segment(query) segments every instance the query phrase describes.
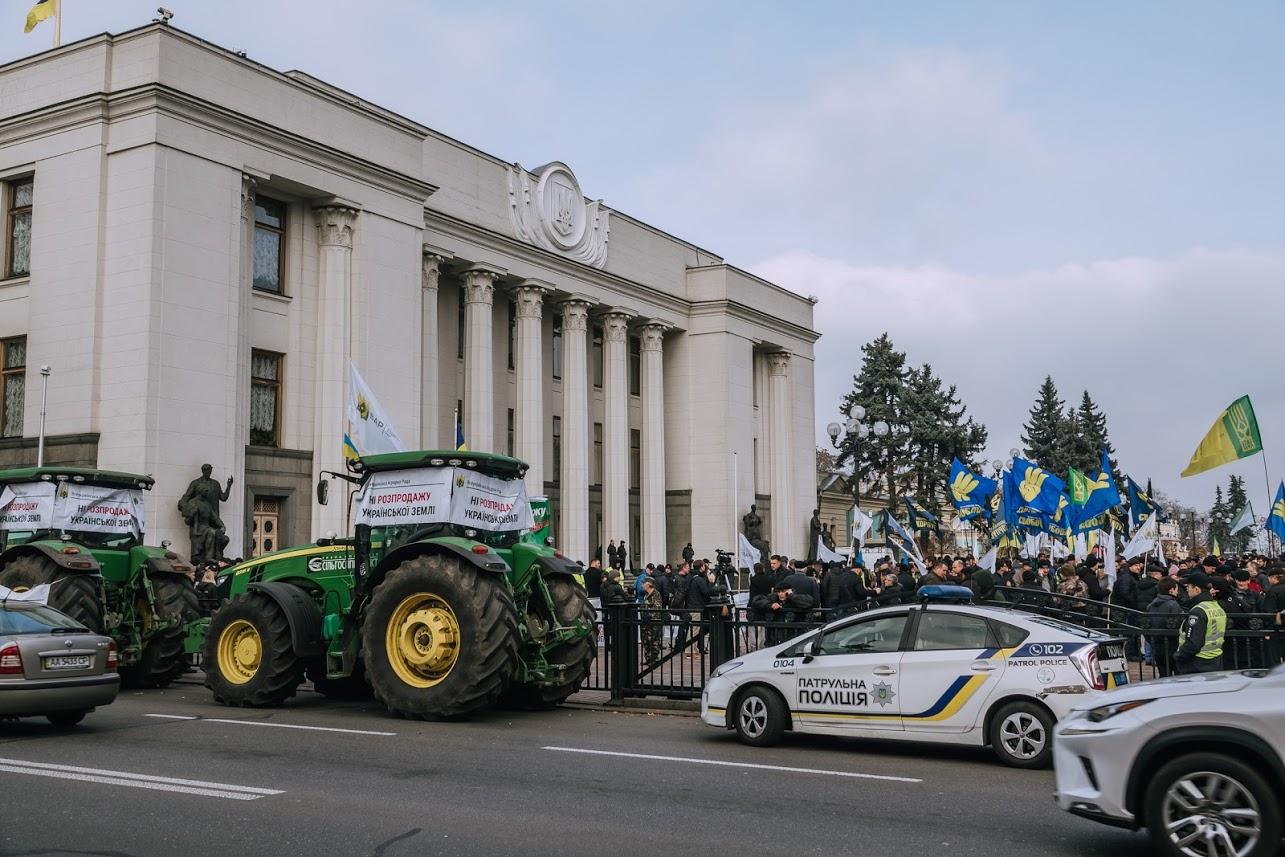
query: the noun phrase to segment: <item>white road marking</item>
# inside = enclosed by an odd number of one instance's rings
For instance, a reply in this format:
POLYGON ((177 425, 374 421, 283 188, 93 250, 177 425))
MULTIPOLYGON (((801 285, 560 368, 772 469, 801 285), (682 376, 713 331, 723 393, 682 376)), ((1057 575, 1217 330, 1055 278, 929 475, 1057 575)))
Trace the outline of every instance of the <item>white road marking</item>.
POLYGON ((246 801, 285 793, 281 790, 204 781, 174 778, 136 773, 12 759, 0 758, 0 771, 59 779, 83 781, 125 787, 182 793, 246 801))
POLYGON ((397 736, 395 732, 312 726, 279 723, 257 720, 248 720, 213 718, 190 716, 159 714, 147 714, 143 716, 153 718, 183 720, 197 720, 205 722, 255 726, 338 733, 374 736, 397 736))
POLYGON ((631 753, 566 747, 544 746, 543 750, 573 753, 662 761, 787 772, 910 783, 922 783, 922 779, 896 776, 785 766, 659 755, 631 753))

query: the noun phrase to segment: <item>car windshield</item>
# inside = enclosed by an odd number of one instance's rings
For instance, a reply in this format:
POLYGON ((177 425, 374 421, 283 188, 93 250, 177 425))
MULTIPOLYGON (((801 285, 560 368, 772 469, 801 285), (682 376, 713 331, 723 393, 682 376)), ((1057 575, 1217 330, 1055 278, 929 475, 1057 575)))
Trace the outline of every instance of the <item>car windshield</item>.
POLYGON ((17 604, 10 602, 0 604, 0 636, 36 634, 46 634, 56 632, 88 633, 89 629, 55 609, 40 604, 17 604))

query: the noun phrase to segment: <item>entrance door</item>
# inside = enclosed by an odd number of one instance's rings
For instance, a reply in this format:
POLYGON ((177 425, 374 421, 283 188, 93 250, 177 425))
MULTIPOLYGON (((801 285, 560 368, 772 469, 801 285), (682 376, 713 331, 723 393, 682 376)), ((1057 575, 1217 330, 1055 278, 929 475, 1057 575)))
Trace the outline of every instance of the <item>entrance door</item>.
POLYGON ((279 540, 282 498, 276 497, 256 496, 254 503, 252 525, 250 557, 258 557, 281 548, 279 540))

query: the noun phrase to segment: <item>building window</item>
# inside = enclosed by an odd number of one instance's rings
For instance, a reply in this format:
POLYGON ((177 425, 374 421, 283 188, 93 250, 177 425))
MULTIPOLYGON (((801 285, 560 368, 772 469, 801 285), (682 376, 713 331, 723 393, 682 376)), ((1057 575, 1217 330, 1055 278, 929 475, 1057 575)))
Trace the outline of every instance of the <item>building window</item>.
POLYGON ((457 336, 457 359, 464 359, 466 319, 466 308, 465 293, 462 286, 458 293, 457 336))
POLYGON ((0 384, 2 395, 0 399, 0 437, 21 437, 23 432, 25 392, 26 337, 17 337, 0 341, 0 384))
POLYGON ((561 417, 557 416, 552 416, 552 436, 553 480, 554 484, 560 484, 560 480, 562 449, 561 447, 562 435, 561 431, 562 425, 561 417))
POLYGON ((562 379, 563 357, 563 331, 561 319, 556 318, 553 320, 552 337, 552 377, 555 379, 562 379))
POLYGON ((628 365, 629 371, 629 391, 631 396, 640 396, 641 392, 641 343, 640 338, 630 336, 629 341, 629 361, 628 365))
POLYGON ((604 375, 604 351, 603 328, 594 326, 592 342, 592 360, 593 384, 595 388, 602 388, 604 375))
POLYGON ((280 445, 282 363, 283 355, 268 351, 252 350, 251 366, 250 444, 275 447, 280 445))
POLYGON ((593 484, 601 485, 603 480, 603 424, 595 422, 593 428, 594 433, 593 440, 593 484))
POLYGON ((255 196, 255 209, 253 275, 253 287, 270 293, 283 294, 284 234, 287 207, 285 203, 265 197, 255 196))
POLYGON ((30 251, 33 193, 34 185, 31 177, 11 183, 8 188, 7 212, 5 234, 6 238, 5 269, 5 277, 24 276, 30 274, 30 251))
POLYGON ((511 457, 515 455, 515 410, 510 407, 507 411, 507 454, 511 457))
POLYGON ((516 303, 512 300, 508 300, 508 344, 507 367, 510 371, 515 369, 516 322, 516 303))
POLYGON ((629 460, 630 476, 630 487, 637 490, 640 486, 641 462, 641 431, 633 428, 630 432, 630 456, 629 460))
POLYGON ((254 504, 250 552, 250 557, 258 557, 280 548, 280 525, 282 497, 255 497, 254 504))

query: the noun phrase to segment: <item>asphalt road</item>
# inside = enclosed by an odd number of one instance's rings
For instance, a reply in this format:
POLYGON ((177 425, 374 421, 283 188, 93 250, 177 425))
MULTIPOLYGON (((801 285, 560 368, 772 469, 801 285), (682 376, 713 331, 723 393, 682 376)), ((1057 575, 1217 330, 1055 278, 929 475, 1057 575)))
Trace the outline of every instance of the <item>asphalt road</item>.
POLYGON ((389 718, 373 703, 333 703, 309 692, 276 710, 231 709, 215 705, 201 686, 181 685, 165 691, 128 692, 70 732, 60 733, 37 720, 0 724, 0 855, 131 855, 489 855, 848 855, 1081 855, 1139 857, 1152 853, 1143 835, 1103 828, 1059 812, 1051 801, 1052 774, 1006 770, 981 751, 798 736, 771 750, 754 750, 688 716, 564 708, 543 714, 496 712, 462 723, 422 723, 389 718))

